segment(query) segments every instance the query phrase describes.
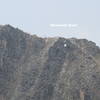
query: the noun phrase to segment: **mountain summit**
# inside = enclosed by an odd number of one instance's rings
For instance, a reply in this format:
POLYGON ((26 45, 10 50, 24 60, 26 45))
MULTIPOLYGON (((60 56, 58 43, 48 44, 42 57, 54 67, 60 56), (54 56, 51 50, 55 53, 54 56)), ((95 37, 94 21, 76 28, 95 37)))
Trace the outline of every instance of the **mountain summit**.
POLYGON ((1 24, 0 29, 0 100, 100 100, 100 49, 94 42, 86 40, 87 39, 78 39, 72 38, 68 39, 59 37, 57 38, 43 38, 33 35, 33 36, 26 33, 20 30, 9 25, 6 25, 2 26, 1 24))

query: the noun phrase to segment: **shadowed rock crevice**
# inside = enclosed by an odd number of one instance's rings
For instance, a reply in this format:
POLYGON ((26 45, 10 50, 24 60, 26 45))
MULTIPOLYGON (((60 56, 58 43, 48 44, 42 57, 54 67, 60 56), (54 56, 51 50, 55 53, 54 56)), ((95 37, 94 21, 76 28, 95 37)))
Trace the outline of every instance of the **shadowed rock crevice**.
MULTIPOLYGON (((38 81, 38 85, 36 89, 36 92, 33 98, 35 99, 33 100, 52 100, 52 97, 54 89, 57 79, 58 76, 60 71, 61 71, 62 67, 61 67, 65 60, 66 54, 66 53, 70 52, 72 48, 64 47, 64 40, 66 39, 61 38, 59 39, 58 40, 49 50, 48 53, 48 58, 45 64, 44 63, 44 67, 42 73, 41 73, 39 78, 41 79, 38 81)), ((69 45, 72 45, 70 41, 65 42, 69 45)))

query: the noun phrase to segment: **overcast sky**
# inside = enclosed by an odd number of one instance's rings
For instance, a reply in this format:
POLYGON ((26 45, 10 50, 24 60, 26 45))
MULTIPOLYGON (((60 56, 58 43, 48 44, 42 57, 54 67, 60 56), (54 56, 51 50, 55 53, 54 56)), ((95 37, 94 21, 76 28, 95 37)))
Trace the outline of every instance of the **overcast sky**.
POLYGON ((100 0, 0 0, 0 24, 10 24, 14 26, 15 27, 21 28, 23 30, 32 34, 37 34, 37 35, 45 37, 46 36, 62 36, 67 38, 71 37, 82 38, 86 38, 93 41, 97 43, 97 45, 100 45, 100 0), (75 27, 53 27, 49 26, 52 24, 59 25, 57 24, 67 25, 72 24, 70 25, 77 24, 77 26, 75 27))

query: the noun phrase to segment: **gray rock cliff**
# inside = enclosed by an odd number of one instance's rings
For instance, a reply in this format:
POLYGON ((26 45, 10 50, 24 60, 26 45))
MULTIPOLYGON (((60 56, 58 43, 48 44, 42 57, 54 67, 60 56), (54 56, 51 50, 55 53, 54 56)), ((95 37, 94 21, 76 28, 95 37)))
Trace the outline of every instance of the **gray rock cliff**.
POLYGON ((94 42, 86 40, 87 39, 78 39, 72 38, 68 39, 59 37, 57 38, 44 38, 38 37, 34 35, 30 35, 20 30, 9 25, 3 25, 5 26, 0 26, 0 100, 100 100, 100 49, 94 42))

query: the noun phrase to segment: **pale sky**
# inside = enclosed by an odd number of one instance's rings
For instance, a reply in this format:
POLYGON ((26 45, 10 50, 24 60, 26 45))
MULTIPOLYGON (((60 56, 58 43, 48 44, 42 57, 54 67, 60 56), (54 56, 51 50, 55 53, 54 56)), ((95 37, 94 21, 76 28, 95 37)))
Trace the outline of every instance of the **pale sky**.
POLYGON ((8 24, 12 25, 32 34, 36 34, 39 36, 47 37, 50 36, 62 36, 68 38, 72 37, 81 38, 85 38, 89 40, 93 41, 97 43, 97 45, 100 45, 100 0, 0 0, 0 24, 8 24), (77 27, 71 28, 73 27, 50 27, 50 24, 77 24, 77 27))

